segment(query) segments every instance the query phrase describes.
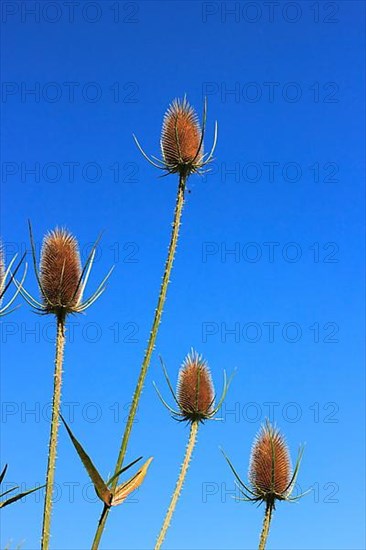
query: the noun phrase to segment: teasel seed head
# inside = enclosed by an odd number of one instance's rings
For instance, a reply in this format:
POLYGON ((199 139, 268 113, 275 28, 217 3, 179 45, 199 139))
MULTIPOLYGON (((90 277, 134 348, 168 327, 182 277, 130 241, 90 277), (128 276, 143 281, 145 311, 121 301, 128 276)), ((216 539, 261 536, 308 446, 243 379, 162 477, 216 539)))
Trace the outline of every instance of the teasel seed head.
POLYGON ((215 399, 214 389, 209 368, 206 361, 196 352, 192 349, 184 361, 178 375, 177 392, 174 391, 164 364, 161 358, 163 371, 169 388, 175 402, 178 407, 176 410, 165 401, 155 383, 153 383, 160 399, 164 405, 170 412, 175 420, 193 422, 202 422, 213 419, 221 407, 225 398, 232 379, 232 375, 228 381, 224 370, 224 381, 222 394, 216 406, 215 399))
POLYGON ((267 420, 256 437, 252 447, 249 470, 249 485, 246 485, 242 480, 228 457, 222 452, 236 478, 237 484, 243 498, 237 498, 241 500, 256 502, 264 502, 273 509, 277 500, 295 501, 298 500, 308 492, 292 497, 304 450, 303 446, 300 448, 294 470, 292 471, 290 456, 288 447, 283 435, 267 420))
POLYGON ((105 285, 113 270, 113 265, 96 290, 89 298, 83 300, 83 296, 94 260, 99 239, 95 242, 83 268, 81 264, 78 243, 74 236, 68 230, 56 228, 44 237, 41 254, 40 267, 38 271, 36 254, 32 228, 29 221, 29 227, 31 247, 34 269, 41 295, 41 303, 15 281, 18 288, 23 297, 32 308, 42 314, 54 314, 59 320, 64 321, 67 314, 82 313, 96 301, 105 290, 105 285))
POLYGON ((206 361, 199 355, 193 351, 186 357, 179 373, 177 388, 177 398, 183 419, 191 422, 196 421, 203 421, 207 419, 212 415, 214 400, 214 390, 210 372, 206 361))
POLYGON ((175 99, 169 107, 164 117, 161 139, 161 145, 162 155, 167 168, 172 172, 177 172, 187 174, 198 169, 202 162, 203 154, 203 144, 201 140, 201 130, 196 112, 190 105, 185 97, 183 100, 175 99))
POLYGON ((204 138, 206 126, 207 106, 206 99, 204 103, 202 125, 200 125, 195 109, 189 103, 185 95, 183 99, 175 99, 170 105, 164 117, 160 143, 161 147, 162 156, 161 160, 153 156, 149 157, 142 148, 136 137, 133 136, 136 143, 143 156, 155 167, 166 172, 168 174, 179 173, 181 179, 185 181, 193 173, 202 174, 206 172, 202 169, 212 161, 217 139, 217 123, 215 123, 213 146, 212 147, 210 153, 204 154, 204 138))
POLYGON ((42 247, 40 266, 40 280, 42 292, 42 297, 46 313, 65 314, 73 312, 76 308, 82 297, 80 284, 82 271, 78 244, 75 238, 65 229, 56 228, 45 236, 42 247))
POLYGON ((249 472, 249 478, 254 492, 259 496, 264 497, 264 500, 271 499, 282 499, 286 498, 291 478, 291 462, 287 444, 282 434, 273 426, 268 421, 261 429, 255 440, 252 448, 249 472))

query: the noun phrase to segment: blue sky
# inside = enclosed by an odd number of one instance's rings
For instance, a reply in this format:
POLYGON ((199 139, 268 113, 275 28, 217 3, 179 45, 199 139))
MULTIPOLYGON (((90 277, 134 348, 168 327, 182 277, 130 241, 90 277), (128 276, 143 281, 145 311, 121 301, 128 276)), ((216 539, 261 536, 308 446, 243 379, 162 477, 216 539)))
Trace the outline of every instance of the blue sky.
MULTIPOLYGON (((201 116, 204 94, 208 99, 207 150, 212 140, 214 120, 219 120, 219 138, 212 170, 205 178, 190 178, 178 251, 163 320, 127 457, 155 456, 144 485, 131 500, 111 513, 101 548, 143 550, 153 547, 183 458, 189 428, 174 422, 155 396, 152 380, 168 395, 157 357, 162 354, 174 383, 181 363, 192 346, 207 357, 218 392, 221 388, 223 369, 237 372, 219 421, 202 425, 191 468, 166 541, 166 549, 256 549, 263 509, 233 500, 234 480, 218 449, 221 444, 245 478, 252 441, 261 423, 270 415, 286 436, 294 461, 299 443, 307 443, 299 480, 300 489, 315 488, 298 504, 280 503, 273 521, 268 548, 286 550, 354 550, 364 548, 364 264, 364 2, 357 2, 220 2, 112 2, 106 1, 65 6, 63 2, 2 2, 2 236, 8 258, 28 245, 27 218, 31 218, 38 246, 47 230, 63 224, 77 236, 84 256, 101 229, 104 233, 89 285, 90 294, 112 264, 117 265, 104 296, 84 315, 70 319, 66 351, 63 394, 65 416, 105 477, 113 470, 126 417, 150 327, 167 248, 176 190, 175 176, 159 179, 157 171, 143 160, 130 137, 136 132, 147 151, 158 154, 162 117, 172 98, 186 94, 201 116)), ((25 304, 1 323, 1 378, 2 396, 1 463, 10 463, 6 481, 33 485, 44 480, 53 371, 53 319, 37 316, 25 304)), ((52 546, 53 550, 89 549, 101 507, 65 433, 61 428, 56 479, 59 494, 54 508, 52 546)), ((35 495, 2 511, 1 546, 31 550, 38 548, 43 504, 35 495)), ((36 294, 35 276, 30 269, 26 287, 36 294)))

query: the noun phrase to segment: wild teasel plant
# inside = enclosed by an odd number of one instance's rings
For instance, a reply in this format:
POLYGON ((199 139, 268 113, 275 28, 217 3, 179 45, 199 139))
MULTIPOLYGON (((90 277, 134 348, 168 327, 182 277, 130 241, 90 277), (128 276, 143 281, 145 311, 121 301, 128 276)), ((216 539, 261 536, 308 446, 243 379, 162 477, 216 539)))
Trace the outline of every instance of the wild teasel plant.
MULTIPOLYGON (((202 129, 199 124, 197 114, 184 96, 183 100, 175 99, 168 109, 164 117, 160 143, 162 155, 162 159, 153 156, 150 158, 144 151, 136 137, 133 136, 137 146, 146 160, 156 168, 163 171, 164 175, 178 174, 178 186, 174 216, 169 247, 157 304, 151 330, 132 401, 116 464, 114 486, 118 483, 118 472, 122 467, 142 391, 154 348, 163 312, 169 282, 178 241, 181 219, 185 198, 187 180, 193 173, 202 174, 205 167, 212 161, 217 139, 217 122, 215 124, 213 145, 210 154, 204 154, 204 139, 206 127, 207 105, 205 100, 203 114, 202 129)), ((99 520, 91 550, 97 550, 102 536, 109 512, 109 508, 105 505, 99 520)))
POLYGON ((187 356, 180 370, 178 379, 177 392, 174 392, 165 367, 162 362, 165 377, 169 388, 178 409, 172 408, 163 398, 155 384, 158 395, 163 404, 170 412, 173 418, 181 422, 186 420, 190 425, 190 432, 185 454, 176 485, 158 537, 155 546, 155 550, 159 550, 164 541, 178 500, 181 492, 195 445, 197 438, 199 424, 214 419, 222 405, 227 393, 231 380, 227 381, 224 370, 224 384, 221 398, 215 407, 214 389, 209 368, 206 361, 199 354, 192 350, 187 356))
POLYGON ((12 309, 10 309, 12 305, 16 299, 24 283, 27 271, 27 264, 25 264, 24 272, 21 280, 17 287, 15 292, 8 302, 4 305, 2 305, 4 296, 7 291, 12 283, 26 255, 25 252, 18 263, 15 268, 14 273, 11 272, 12 268, 15 263, 17 258, 17 254, 13 257, 6 269, 5 265, 4 252, 2 245, 0 241, 0 317, 4 316, 14 311, 18 306, 12 309))
POLYGON ((82 313, 95 302, 105 289, 105 284, 109 277, 113 268, 108 273, 92 296, 83 301, 83 296, 95 256, 97 240, 83 268, 81 264, 79 249, 77 241, 73 235, 65 229, 56 228, 44 237, 41 253, 40 265, 38 270, 33 235, 31 225, 29 224, 31 247, 35 273, 41 296, 41 302, 36 299, 17 282, 18 289, 24 298, 35 311, 41 314, 51 314, 55 316, 56 322, 56 346, 52 414, 48 458, 41 544, 42 550, 49 549, 52 505, 52 497, 54 482, 61 397, 62 376, 65 339, 65 328, 68 315, 82 313))
POLYGON ((272 514, 278 501, 296 502, 308 492, 295 496, 291 496, 295 486, 304 449, 300 447, 295 467, 292 473, 290 454, 288 447, 283 435, 267 420, 256 437, 252 447, 249 470, 249 485, 244 484, 228 457, 223 453, 235 477, 241 496, 237 500, 265 503, 265 512, 262 530, 260 535, 259 550, 264 550, 267 542, 272 514))

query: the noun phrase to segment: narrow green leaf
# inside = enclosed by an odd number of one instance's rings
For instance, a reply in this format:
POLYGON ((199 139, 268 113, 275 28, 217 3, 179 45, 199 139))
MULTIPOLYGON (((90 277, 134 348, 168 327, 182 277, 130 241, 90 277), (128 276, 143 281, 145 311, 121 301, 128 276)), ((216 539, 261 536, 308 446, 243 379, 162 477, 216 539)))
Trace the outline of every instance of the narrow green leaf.
POLYGON ((112 496, 112 492, 108 488, 103 479, 97 470, 90 458, 81 445, 75 437, 61 414, 60 415, 61 419, 76 450, 84 466, 88 473, 90 478, 93 483, 96 492, 99 498, 109 507, 111 502, 112 496))
POLYGON ((10 498, 5 501, 0 502, 0 508, 2 508, 11 504, 34 492, 39 490, 45 487, 45 485, 42 485, 42 486, 34 488, 24 492, 18 494, 10 498))

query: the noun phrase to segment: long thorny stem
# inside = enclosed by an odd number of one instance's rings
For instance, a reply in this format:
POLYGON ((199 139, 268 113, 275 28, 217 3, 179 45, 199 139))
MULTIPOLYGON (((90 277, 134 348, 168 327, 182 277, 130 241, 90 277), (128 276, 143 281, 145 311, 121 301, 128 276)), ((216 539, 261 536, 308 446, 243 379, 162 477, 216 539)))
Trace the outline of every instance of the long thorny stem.
POLYGON ((273 503, 271 502, 267 502, 266 507, 262 530, 260 538, 259 546, 259 550, 265 550, 265 548, 269 532, 270 524, 272 515, 273 507, 273 503))
POLYGON ((172 518, 177 502, 181 492, 188 468, 197 437, 198 427, 198 422, 194 421, 191 425, 189 440, 187 446, 184 460, 180 472, 175 489, 170 502, 164 521, 155 546, 155 550, 160 550, 162 543, 163 543, 172 518))
MULTIPOLYGON (((168 254, 165 265, 164 273, 157 305, 147 347, 145 353, 133 398, 116 465, 115 469, 115 473, 121 470, 125 456, 134 421, 147 372, 156 341, 158 330, 161 320, 173 263, 179 235, 179 230, 184 203, 186 176, 180 175, 178 190, 168 254)), ((110 508, 104 506, 98 525, 92 546, 92 550, 97 550, 102 536, 110 508)), ((113 491, 117 485, 118 481, 118 477, 116 477, 110 489, 113 491)))
POLYGON ((64 351, 65 339, 65 317, 60 314, 57 318, 56 353, 55 360, 54 383, 51 426, 49 442, 49 446, 47 470, 46 481, 46 489, 44 505, 43 521, 41 545, 42 550, 48 550, 50 541, 51 514, 52 512, 52 496, 54 483, 58 433, 59 419, 61 398, 62 372, 64 351))

